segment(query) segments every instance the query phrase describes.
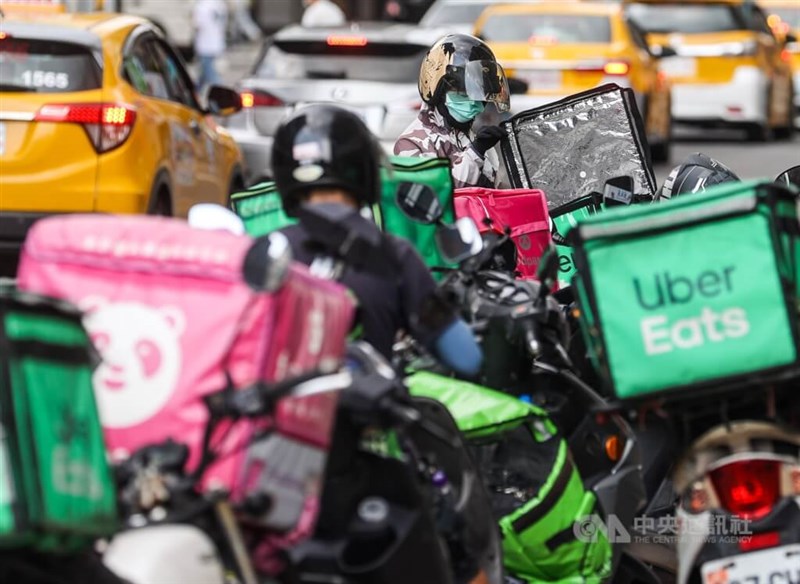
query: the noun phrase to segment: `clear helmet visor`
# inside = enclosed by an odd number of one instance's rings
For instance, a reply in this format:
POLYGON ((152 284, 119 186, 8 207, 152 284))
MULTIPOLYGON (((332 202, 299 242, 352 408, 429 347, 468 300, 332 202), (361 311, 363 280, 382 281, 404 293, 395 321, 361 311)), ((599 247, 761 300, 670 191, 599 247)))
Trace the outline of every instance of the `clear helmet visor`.
POLYGON ((510 93, 507 79, 503 67, 494 61, 470 61, 463 67, 464 77, 464 86, 455 89, 476 101, 493 102, 499 112, 507 112, 510 108, 510 93))

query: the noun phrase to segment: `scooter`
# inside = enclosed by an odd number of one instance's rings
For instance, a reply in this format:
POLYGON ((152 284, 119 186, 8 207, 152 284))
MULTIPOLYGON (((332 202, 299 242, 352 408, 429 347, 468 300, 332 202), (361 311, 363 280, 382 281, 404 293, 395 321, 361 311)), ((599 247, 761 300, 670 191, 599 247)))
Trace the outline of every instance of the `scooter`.
MULTIPOLYGON (((621 414, 609 408, 607 402, 576 375, 567 350, 569 337, 563 310, 551 294, 557 273, 557 255, 551 253, 541 260, 539 275, 540 282, 515 280, 510 273, 484 269, 505 242, 501 236, 485 247, 476 228, 470 219, 461 219, 453 226, 442 226, 437 233, 437 243, 445 256, 454 257, 449 251, 471 248, 472 253, 461 257, 459 268, 446 274, 440 285, 441 293, 462 309, 463 314, 481 340, 487 365, 478 380, 482 385, 503 390, 542 405, 550 412, 567 438, 574 462, 586 484, 596 495, 606 516, 614 516, 623 526, 630 526, 636 513, 646 503, 641 474, 640 454, 635 435, 621 414)), ((400 186, 396 203, 411 219, 424 223, 440 222, 441 208, 437 198, 420 185, 400 186)), ((615 546, 614 571, 620 566, 623 556, 620 546, 615 546)))

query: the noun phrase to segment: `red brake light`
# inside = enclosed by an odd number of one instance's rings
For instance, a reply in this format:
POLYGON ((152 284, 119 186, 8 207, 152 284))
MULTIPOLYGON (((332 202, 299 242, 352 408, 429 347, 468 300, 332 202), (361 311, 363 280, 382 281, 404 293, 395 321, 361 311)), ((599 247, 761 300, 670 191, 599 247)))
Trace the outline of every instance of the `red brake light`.
POLYGON ((283 101, 275 96, 266 92, 255 90, 253 91, 245 91, 241 93, 242 104, 243 108, 264 107, 275 107, 284 105, 283 101))
POLYGON ((741 536, 739 539, 739 547, 744 552, 754 551, 760 549, 776 547, 780 545, 780 534, 777 532, 767 532, 759 534, 741 536))
POLYGON ((732 513, 745 519, 754 520, 760 519, 769 513, 780 496, 780 477, 781 465, 780 461, 760 460, 747 460, 729 463, 716 469, 709 474, 722 506, 732 513))
POLYGON ((89 104, 48 104, 41 107, 34 118, 37 122, 75 123, 83 126, 95 149, 99 153, 105 153, 118 147, 126 141, 130 134, 136 118, 136 111, 127 106, 111 103, 91 103, 89 104))
POLYGON ((604 73, 607 75, 627 75, 630 69, 630 65, 626 62, 620 61, 612 61, 604 64, 604 73))
POLYGON ((7 33, 3 31, 0 31, 0 40, 3 40, 10 37, 11 36, 7 33))
POLYGON ((787 63, 791 62, 791 54, 789 50, 784 48, 781 52, 780 56, 781 60, 787 63))
POLYGON ((367 38, 362 36, 339 36, 334 35, 327 37, 327 46, 338 46, 361 47, 366 46, 368 42, 367 38))

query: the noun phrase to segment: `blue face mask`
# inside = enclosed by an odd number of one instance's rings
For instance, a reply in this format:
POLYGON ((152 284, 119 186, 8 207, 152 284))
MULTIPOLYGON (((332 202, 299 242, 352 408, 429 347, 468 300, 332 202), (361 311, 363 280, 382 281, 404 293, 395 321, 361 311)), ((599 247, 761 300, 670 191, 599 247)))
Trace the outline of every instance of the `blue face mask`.
POLYGON ((456 93, 448 92, 446 95, 445 104, 451 116, 460 123, 466 123, 474 120, 479 114, 483 112, 485 108, 485 104, 480 101, 476 101, 456 93))

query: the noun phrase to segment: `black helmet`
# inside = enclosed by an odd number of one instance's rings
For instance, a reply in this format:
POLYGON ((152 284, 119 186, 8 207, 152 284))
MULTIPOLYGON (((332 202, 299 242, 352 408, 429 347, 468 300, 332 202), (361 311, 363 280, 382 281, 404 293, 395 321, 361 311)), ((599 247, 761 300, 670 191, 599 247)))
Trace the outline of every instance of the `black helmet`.
POLYGON ((721 163, 699 152, 691 155, 680 165, 675 167, 665 181, 658 193, 659 198, 666 199, 685 194, 703 192, 707 189, 716 185, 728 182, 740 181, 739 177, 731 170, 721 163))
POLYGON ((272 169, 275 182, 282 199, 285 212, 291 216, 295 216, 302 199, 309 190, 319 187, 338 187, 348 192, 362 206, 376 203, 381 187, 380 167, 384 156, 380 145, 359 117, 348 111, 334 105, 311 105, 300 110, 280 126, 275 135, 272 152, 272 169))
POLYGON ((456 91, 476 101, 494 102, 499 112, 504 112, 510 110, 510 102, 508 82, 503 68, 497 63, 494 53, 484 42, 477 38, 466 34, 449 34, 439 40, 429 49, 421 66, 418 87, 421 98, 426 104, 436 105, 442 101, 447 91, 456 91))

